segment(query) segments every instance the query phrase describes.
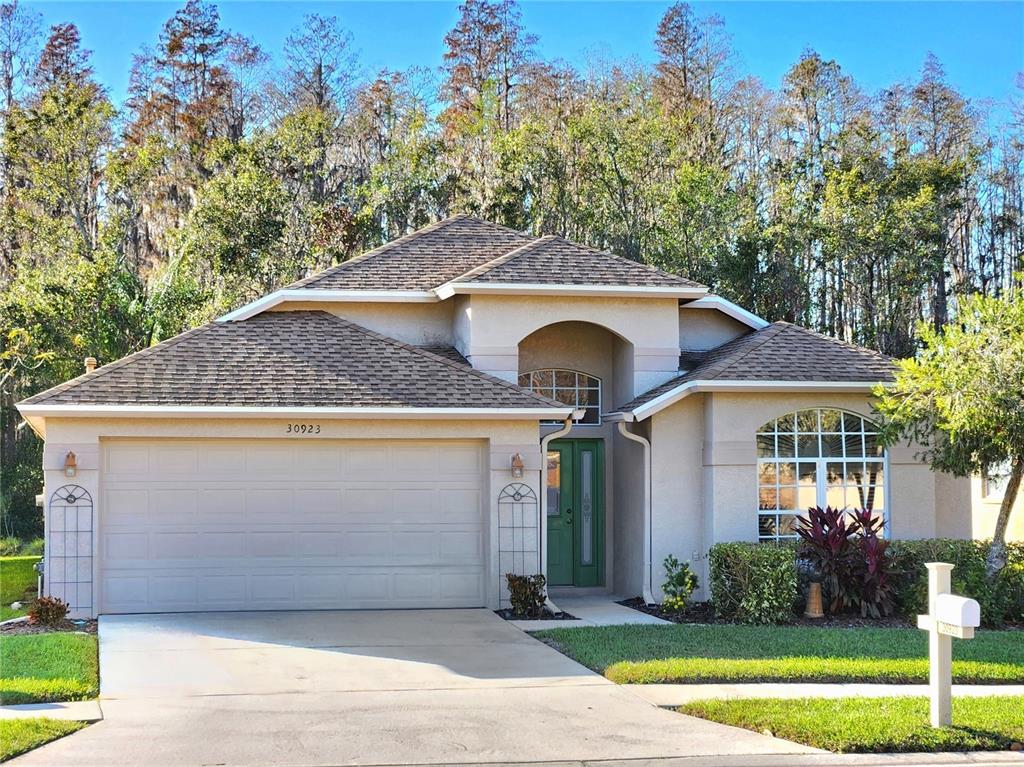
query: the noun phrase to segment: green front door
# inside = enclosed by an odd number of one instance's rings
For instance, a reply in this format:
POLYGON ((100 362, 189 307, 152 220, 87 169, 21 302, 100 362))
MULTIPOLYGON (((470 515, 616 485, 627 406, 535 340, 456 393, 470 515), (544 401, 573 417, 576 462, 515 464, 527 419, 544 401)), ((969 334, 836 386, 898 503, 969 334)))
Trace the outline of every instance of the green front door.
POLYGON ((603 576, 604 511, 603 502, 603 444, 601 440, 574 440, 556 440, 549 445, 547 459, 548 484, 547 511, 547 571, 549 585, 597 586, 602 584, 603 576))

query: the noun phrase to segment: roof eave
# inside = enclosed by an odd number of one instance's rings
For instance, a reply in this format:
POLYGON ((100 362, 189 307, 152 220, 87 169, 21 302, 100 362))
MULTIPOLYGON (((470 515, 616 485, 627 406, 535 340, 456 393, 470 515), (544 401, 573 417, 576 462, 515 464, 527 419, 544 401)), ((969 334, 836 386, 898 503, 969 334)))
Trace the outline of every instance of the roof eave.
POLYGON ((460 420, 563 420, 577 413, 573 408, 533 407, 464 407, 280 407, 258 406, 146 405, 41 404, 17 404, 18 411, 34 426, 42 419, 49 417, 78 418, 106 418, 129 417, 158 418, 219 418, 230 419, 257 418, 261 419, 318 417, 328 419, 435 420, 439 419, 460 420))
POLYGON ((756 330, 767 327, 770 323, 759 316, 720 296, 714 295, 706 295, 679 307, 683 309, 711 309, 719 311, 732 318, 756 330))
POLYGON ((892 382, 848 381, 823 381, 775 380, 753 381, 721 380, 692 380, 687 381, 640 406, 608 415, 609 420, 639 421, 648 418, 691 394, 699 392, 815 392, 850 393, 872 392, 877 386, 890 387, 892 382), (618 415, 622 415, 621 419, 614 419, 618 415))
POLYGON ((436 303, 441 299, 432 291, 376 290, 342 290, 305 288, 278 290, 217 318, 216 322, 227 322, 244 320, 287 302, 300 302, 348 303, 355 302, 382 303, 436 303))
POLYGON ((588 296, 603 297, 623 297, 697 299, 706 295, 708 289, 704 287, 670 286, 585 285, 532 283, 466 283, 448 282, 433 290, 439 299, 446 299, 457 294, 526 295, 588 296))

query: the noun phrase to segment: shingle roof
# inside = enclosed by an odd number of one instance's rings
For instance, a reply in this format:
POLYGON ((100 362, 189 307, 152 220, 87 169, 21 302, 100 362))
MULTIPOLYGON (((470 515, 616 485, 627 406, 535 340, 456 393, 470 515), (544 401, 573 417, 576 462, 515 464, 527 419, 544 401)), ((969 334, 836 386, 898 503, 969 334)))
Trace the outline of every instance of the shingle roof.
POLYGON ((210 323, 29 398, 18 404, 165 405, 294 407, 537 408, 565 406, 431 352, 390 339, 323 311, 267 312, 240 322, 210 323))
POLYGON ((457 215, 421 229, 349 260, 337 266, 288 286, 292 288, 371 290, 430 290, 500 255, 530 242, 531 236, 470 216, 457 215))
POLYGON ((648 287, 703 287, 697 283, 615 255, 552 236, 537 238, 469 215, 457 215, 416 231, 327 270, 289 285, 285 289, 300 289, 429 291, 449 282, 470 283, 567 284, 580 285, 618 285, 648 287))
POLYGON ((698 283, 621 257, 611 253, 571 242, 561 237, 548 235, 537 239, 474 269, 458 278, 455 283, 511 283, 597 285, 622 285, 648 287, 703 287, 698 283))
POLYGON ((689 381, 740 381, 849 382, 877 383, 893 380, 893 360, 883 355, 785 322, 776 322, 762 329, 746 334, 710 351, 696 367, 639 396, 617 410, 632 411, 689 381))

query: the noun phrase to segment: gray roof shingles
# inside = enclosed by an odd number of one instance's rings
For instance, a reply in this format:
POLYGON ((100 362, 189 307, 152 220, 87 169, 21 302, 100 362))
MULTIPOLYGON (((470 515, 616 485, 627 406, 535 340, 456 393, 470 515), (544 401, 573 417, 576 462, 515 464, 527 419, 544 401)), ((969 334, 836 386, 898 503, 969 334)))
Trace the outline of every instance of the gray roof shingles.
POLYGON ((210 323, 26 399, 20 405, 174 405, 197 406, 483 408, 540 408, 565 406, 437 354, 385 337, 323 311, 266 312, 241 322, 210 323))
POLYGON ((697 283, 603 251, 572 243, 560 237, 548 236, 537 238, 469 215, 457 215, 423 228, 322 272, 289 285, 286 289, 310 289, 400 291, 429 291, 449 282, 540 284, 617 285, 648 287, 702 287, 697 283))
POLYGON ((702 288, 699 283, 621 257, 611 253, 571 242, 563 238, 551 235, 542 237, 476 268, 458 278, 457 283, 499 283, 554 284, 702 288))
POLYGON ((778 322, 735 339, 706 353, 702 361, 690 370, 646 392, 617 409, 621 411, 633 410, 689 381, 738 381, 845 382, 879 383, 893 380, 894 362, 886 356, 785 322, 778 322))

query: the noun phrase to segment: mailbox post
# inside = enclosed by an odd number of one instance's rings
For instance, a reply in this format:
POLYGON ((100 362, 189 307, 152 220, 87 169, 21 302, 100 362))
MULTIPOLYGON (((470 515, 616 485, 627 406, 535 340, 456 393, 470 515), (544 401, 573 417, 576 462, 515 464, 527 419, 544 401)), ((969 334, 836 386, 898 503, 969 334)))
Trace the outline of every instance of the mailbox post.
POLYGON ((975 628, 980 625, 980 605, 974 600, 950 594, 952 563, 927 563, 929 583, 928 615, 918 615, 918 628, 929 631, 929 651, 930 719, 932 727, 942 727, 951 725, 951 649, 953 636, 964 639, 973 638, 975 628))

